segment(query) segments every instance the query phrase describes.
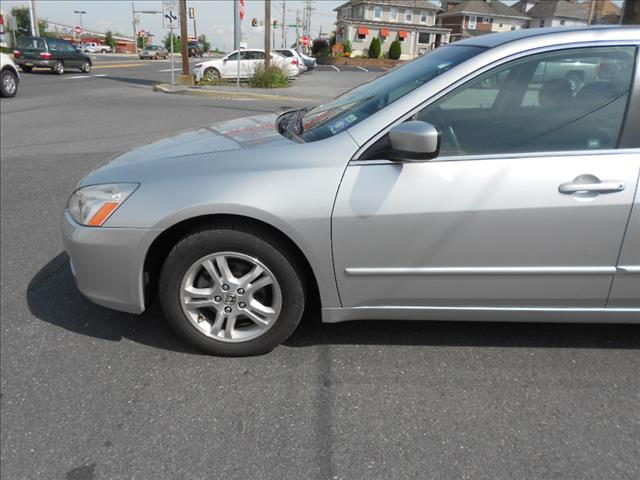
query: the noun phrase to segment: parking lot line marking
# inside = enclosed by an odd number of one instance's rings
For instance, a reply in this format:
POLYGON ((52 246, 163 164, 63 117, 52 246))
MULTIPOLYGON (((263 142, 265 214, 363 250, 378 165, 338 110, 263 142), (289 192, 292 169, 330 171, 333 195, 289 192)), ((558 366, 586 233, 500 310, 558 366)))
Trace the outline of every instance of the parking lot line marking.
POLYGON ((82 75, 80 76, 75 76, 65 77, 63 78, 70 79, 82 79, 91 78, 90 76, 86 75, 82 75))
POLYGON ((330 65, 335 71, 340 72, 340 69, 334 65, 330 65))
POLYGON ((355 67, 365 72, 369 72, 368 71, 367 69, 360 66, 357 66, 355 67))
MULTIPOLYGON (((158 70, 158 72, 170 72, 173 70, 171 69, 161 69, 163 70, 158 70)), ((175 68, 174 67, 173 71, 181 71, 181 69, 175 68)))
POLYGON ((119 64, 99 65, 95 65, 94 64, 93 69, 97 69, 116 68, 138 67, 140 66, 148 65, 150 63, 122 63, 124 64, 119 64))
POLYGON ((95 77, 106 77, 109 75, 105 74, 98 74, 94 75, 91 76, 95 77))

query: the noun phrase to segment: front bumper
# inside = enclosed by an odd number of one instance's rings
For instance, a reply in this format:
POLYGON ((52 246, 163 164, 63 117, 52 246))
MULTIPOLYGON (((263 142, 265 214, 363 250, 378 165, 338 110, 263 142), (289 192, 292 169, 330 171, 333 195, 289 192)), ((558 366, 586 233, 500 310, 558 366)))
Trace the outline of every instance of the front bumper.
POLYGON ((77 286, 81 293, 95 303, 112 309, 138 314, 145 310, 144 289, 144 260, 150 244, 161 230, 126 228, 87 227, 78 225, 65 210, 62 220, 61 229, 63 242, 70 259, 71 267, 77 286))
POLYGON ((198 82, 202 79, 204 70, 199 68, 199 69, 194 68, 192 71, 194 75, 195 81, 198 82))
POLYGON ((33 67, 48 68, 52 68, 56 65, 57 61, 53 60, 31 59, 15 59, 14 61, 18 66, 23 67, 33 67))

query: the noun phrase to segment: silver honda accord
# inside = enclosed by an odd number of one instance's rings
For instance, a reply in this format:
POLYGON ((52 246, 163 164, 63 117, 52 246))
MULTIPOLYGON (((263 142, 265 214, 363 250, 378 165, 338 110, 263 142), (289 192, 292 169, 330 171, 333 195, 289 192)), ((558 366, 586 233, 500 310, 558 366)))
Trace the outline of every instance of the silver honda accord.
POLYGON ((268 352, 292 334, 305 310, 319 306, 324 323, 366 319, 640 322, 640 69, 639 65, 640 27, 581 28, 524 30, 484 36, 444 46, 321 106, 215 124, 154 143, 121 155, 84 178, 70 198, 62 220, 64 242, 79 289, 94 302, 118 310, 140 314, 157 295, 167 319, 179 335, 195 347, 219 355, 248 355, 268 352))

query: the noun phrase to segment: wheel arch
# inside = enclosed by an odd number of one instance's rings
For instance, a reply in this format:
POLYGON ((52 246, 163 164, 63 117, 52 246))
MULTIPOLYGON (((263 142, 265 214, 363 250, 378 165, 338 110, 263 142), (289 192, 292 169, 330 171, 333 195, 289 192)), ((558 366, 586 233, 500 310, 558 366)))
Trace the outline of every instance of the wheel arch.
POLYGON ((296 242, 288 235, 281 230, 266 222, 255 218, 234 214, 207 214, 184 219, 166 229, 154 239, 147 251, 143 266, 144 304, 148 306, 153 300, 157 293, 160 271, 169 252, 181 239, 191 232, 209 227, 214 228, 222 227, 265 234, 277 239, 287 245, 287 252, 292 254, 293 259, 303 275, 307 294, 307 301, 306 310, 315 309, 319 312, 321 307, 321 298, 317 281, 317 277, 306 255, 296 242))

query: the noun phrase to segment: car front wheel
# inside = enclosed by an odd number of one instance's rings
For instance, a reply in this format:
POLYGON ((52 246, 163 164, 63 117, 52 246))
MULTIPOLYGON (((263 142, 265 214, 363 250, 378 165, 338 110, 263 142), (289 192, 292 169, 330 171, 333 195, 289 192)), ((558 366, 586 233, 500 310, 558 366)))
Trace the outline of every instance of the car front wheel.
POLYGON ((0 75, 0 92, 4 98, 5 97, 10 98, 15 96, 17 92, 18 84, 18 77, 11 69, 7 69, 2 71, 0 75))
POLYGON ((217 69, 213 68, 209 68, 205 69, 203 73, 203 79, 207 81, 211 81, 220 79, 221 77, 220 73, 217 69))
POLYGON ((301 319, 305 302, 305 293, 300 269, 286 247, 278 238, 230 227, 196 231, 178 242, 168 255, 161 272, 159 286, 159 295, 162 308, 170 324, 180 337, 196 348, 212 354, 227 356, 259 355, 268 352, 288 338, 293 332, 301 319))
POLYGON ((89 73, 90 73, 92 67, 91 66, 90 62, 86 61, 82 64, 81 71, 88 74, 89 73))

